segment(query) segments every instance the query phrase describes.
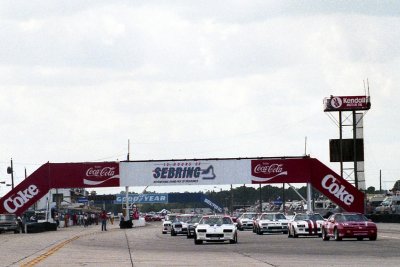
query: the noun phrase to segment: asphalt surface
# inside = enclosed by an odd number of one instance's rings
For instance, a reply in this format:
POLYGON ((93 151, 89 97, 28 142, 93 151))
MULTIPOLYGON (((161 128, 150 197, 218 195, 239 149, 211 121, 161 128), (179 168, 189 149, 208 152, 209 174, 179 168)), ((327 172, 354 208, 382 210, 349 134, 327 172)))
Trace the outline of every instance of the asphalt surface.
POLYGON ((294 239, 282 234, 265 234, 261 236, 248 231, 238 232, 238 244, 218 243, 206 243, 202 245, 194 245, 193 239, 188 239, 184 236, 173 237, 161 233, 161 222, 150 223, 143 227, 128 229, 119 229, 117 221, 114 225, 108 225, 108 231, 102 233, 100 225, 94 225, 86 228, 77 226, 65 228, 61 228, 57 231, 32 234, 22 234, 4 233, 0 235, 0 266, 149 266, 299 266, 397 266, 400 261, 400 224, 378 224, 378 241, 359 241, 351 239, 340 241, 324 241, 320 238, 312 237, 301 237, 294 239))

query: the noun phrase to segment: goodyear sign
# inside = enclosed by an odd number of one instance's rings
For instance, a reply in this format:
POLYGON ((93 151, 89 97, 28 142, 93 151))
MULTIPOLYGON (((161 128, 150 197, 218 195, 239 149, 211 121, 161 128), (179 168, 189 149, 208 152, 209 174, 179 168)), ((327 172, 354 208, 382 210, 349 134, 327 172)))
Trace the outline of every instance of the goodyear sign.
MULTIPOLYGON (((131 203, 136 203, 140 204, 149 203, 168 203, 168 194, 129 194, 128 197, 128 202, 131 203)), ((117 194, 115 199, 114 204, 122 204, 126 202, 126 195, 124 194, 117 194)))

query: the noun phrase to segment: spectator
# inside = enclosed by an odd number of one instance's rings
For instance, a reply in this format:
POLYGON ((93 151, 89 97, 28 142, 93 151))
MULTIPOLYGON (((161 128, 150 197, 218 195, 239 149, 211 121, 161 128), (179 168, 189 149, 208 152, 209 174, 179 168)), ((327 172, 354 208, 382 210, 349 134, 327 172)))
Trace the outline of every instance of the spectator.
POLYGON ((104 209, 100 215, 100 217, 102 228, 101 227, 102 231, 107 231, 106 226, 108 217, 106 212, 105 211, 104 209))
POLYGON ((59 217, 58 213, 55 213, 54 219, 56 223, 57 227, 58 228, 59 228, 60 222, 59 221, 59 217))

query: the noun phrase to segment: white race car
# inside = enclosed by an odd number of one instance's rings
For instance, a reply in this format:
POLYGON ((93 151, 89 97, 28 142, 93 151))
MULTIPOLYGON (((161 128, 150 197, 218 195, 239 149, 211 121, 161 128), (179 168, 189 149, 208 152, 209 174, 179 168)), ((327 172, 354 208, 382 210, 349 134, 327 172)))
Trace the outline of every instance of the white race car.
POLYGON ((238 230, 242 231, 245 229, 253 229, 253 222, 256 218, 257 217, 257 213, 251 212, 249 213, 243 213, 237 220, 237 226, 238 230))
POLYGON ((219 242, 228 241, 232 244, 238 243, 237 229, 230 217, 217 215, 213 215, 211 216, 203 216, 195 230, 194 243, 197 245, 203 243, 203 241, 210 242, 219 242))
POLYGON ((318 213, 308 214, 304 214, 298 213, 300 214, 297 214, 289 221, 288 226, 288 237, 294 237, 296 238, 301 235, 304 236, 317 236, 322 237, 322 232, 321 228, 323 221, 324 223, 324 218, 319 214, 318 213))
POLYGON ((287 234, 288 232, 288 221, 283 213, 263 213, 258 220, 255 221, 255 232, 260 235, 261 235, 265 232, 275 233, 279 233, 287 234))
POLYGON ((172 221, 171 228, 171 236, 175 236, 179 234, 182 234, 187 235, 188 228, 188 224, 186 223, 194 216, 190 214, 183 214, 181 215, 177 215, 174 221, 172 221))
POLYGON ((173 220, 174 222, 178 214, 169 214, 167 216, 166 214, 164 221, 163 219, 162 229, 162 233, 164 234, 168 234, 166 233, 171 232, 171 227, 173 220))

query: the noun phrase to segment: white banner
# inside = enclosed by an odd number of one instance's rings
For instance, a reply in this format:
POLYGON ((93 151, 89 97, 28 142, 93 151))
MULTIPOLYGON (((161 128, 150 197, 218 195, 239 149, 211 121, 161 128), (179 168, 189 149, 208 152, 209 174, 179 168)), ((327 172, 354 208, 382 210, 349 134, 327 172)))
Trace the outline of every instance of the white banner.
POLYGON ((252 177, 251 172, 251 159, 222 159, 220 160, 193 160, 171 161, 158 161, 136 162, 120 162, 120 186, 143 186, 182 185, 204 185, 227 184, 251 184, 252 177))

